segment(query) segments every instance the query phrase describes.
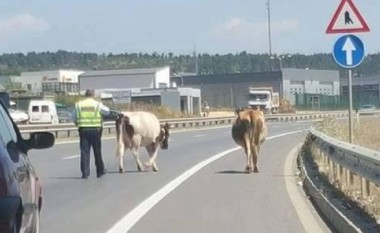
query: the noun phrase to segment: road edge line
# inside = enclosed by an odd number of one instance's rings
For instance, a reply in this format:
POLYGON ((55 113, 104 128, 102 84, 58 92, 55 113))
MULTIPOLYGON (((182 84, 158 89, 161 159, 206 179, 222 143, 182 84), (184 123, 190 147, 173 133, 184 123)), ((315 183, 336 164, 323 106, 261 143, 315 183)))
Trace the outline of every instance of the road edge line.
POLYGON ((306 204, 305 195, 302 195, 301 192, 297 186, 295 173, 296 171, 296 161, 299 151, 304 143, 300 143, 300 144, 293 148, 289 153, 286 159, 284 167, 284 174, 287 192, 293 206, 306 232, 311 233, 324 233, 320 225, 313 214, 311 208, 306 204))

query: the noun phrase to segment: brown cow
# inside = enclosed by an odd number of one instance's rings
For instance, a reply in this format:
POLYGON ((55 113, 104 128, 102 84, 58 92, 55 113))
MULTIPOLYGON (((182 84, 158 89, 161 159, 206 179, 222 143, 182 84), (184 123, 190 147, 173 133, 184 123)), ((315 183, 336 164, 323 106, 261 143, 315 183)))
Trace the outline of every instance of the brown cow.
POLYGON ((232 137, 236 144, 242 146, 246 154, 247 160, 245 171, 246 173, 259 172, 257 165, 257 161, 260 150, 261 144, 265 141, 267 134, 267 128, 264 115, 262 111, 258 110, 248 109, 243 110, 241 109, 236 110, 237 118, 234 123, 232 127, 232 137))

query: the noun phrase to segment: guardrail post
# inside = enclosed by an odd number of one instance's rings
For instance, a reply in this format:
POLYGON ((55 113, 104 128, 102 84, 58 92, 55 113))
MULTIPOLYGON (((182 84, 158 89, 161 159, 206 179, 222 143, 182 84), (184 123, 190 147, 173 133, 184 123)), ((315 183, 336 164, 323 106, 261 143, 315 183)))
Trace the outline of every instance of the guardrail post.
POLYGON ((334 180, 334 162, 329 158, 328 157, 328 162, 329 166, 328 173, 330 174, 328 174, 331 180, 334 180))
POLYGON ((356 193, 361 192, 361 178, 355 173, 350 171, 350 179, 352 186, 351 186, 353 191, 356 193))
POLYGON ((365 197, 369 196, 370 194, 370 182, 364 178, 361 178, 361 188, 362 196, 365 197))
POLYGON ((329 161, 327 155, 326 157, 324 153, 322 150, 323 164, 326 166, 327 165, 329 161))
POLYGON ((354 174, 350 171, 347 169, 348 183, 350 186, 354 185, 354 174))
POLYGON ((340 183, 341 187, 343 184, 345 179, 344 174, 344 170, 342 166, 338 164, 337 167, 338 165, 338 179, 340 183))

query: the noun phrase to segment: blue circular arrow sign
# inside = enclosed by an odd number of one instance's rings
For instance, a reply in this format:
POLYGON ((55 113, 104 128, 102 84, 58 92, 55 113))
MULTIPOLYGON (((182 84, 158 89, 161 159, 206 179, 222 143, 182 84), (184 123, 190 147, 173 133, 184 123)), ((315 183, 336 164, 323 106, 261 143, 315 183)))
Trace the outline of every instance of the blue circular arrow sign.
POLYGON ((334 58, 338 65, 345 68, 354 68, 361 64, 364 58, 364 46, 362 41, 357 36, 351 35, 346 35, 341 37, 336 41, 336 42, 334 46, 333 53, 334 58))

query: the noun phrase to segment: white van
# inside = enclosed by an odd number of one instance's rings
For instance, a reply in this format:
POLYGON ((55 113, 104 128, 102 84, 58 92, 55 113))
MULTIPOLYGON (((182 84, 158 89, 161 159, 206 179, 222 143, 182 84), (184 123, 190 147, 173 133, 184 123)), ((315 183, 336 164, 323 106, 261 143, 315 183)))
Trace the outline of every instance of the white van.
POLYGON ((54 102, 49 100, 31 100, 29 104, 28 112, 29 116, 29 123, 32 124, 58 124, 59 120, 56 107, 54 102))

